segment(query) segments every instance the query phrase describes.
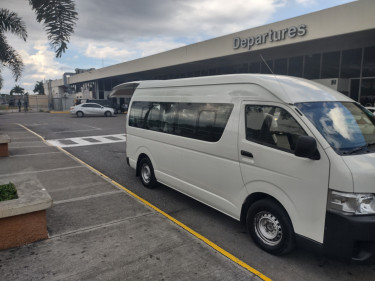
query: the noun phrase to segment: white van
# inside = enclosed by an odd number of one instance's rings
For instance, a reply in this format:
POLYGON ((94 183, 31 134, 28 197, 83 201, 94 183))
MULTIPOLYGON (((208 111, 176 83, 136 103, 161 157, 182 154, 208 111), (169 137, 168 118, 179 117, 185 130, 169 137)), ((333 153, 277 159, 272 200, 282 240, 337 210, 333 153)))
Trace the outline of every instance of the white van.
POLYGON ((346 96, 314 82, 293 77, 268 75, 237 74, 161 81, 145 81, 122 84, 114 88, 112 95, 133 92, 126 127, 127 132, 126 151, 128 163, 140 177, 144 186, 151 188, 160 182, 245 223, 252 238, 258 246, 270 253, 278 255, 288 253, 297 245, 318 250, 323 253, 358 261, 374 259, 375 246, 375 118, 369 111, 346 96))

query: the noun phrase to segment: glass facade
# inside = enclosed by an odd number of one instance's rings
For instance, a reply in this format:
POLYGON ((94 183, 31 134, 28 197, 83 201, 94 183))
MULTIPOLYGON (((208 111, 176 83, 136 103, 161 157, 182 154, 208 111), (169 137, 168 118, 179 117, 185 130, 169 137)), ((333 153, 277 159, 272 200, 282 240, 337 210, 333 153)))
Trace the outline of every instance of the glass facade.
MULTIPOLYGON (((371 106, 375 106, 375 46, 372 47, 352 49, 332 52, 309 54, 302 56, 298 56, 282 58, 278 58, 273 60, 267 60, 267 63, 271 68, 275 74, 286 75, 305 78, 310 80, 321 79, 335 79, 340 78, 345 81, 345 86, 338 87, 338 90, 364 105, 371 106)), ((249 62, 249 73, 270 73, 263 61, 249 62)), ((336 85, 335 81, 332 85, 336 85)))
POLYGON ((332 52, 328 53, 324 53, 322 56, 322 62, 321 79, 332 78, 338 78, 339 76, 340 55, 340 52, 332 52))
POLYGON ((362 56, 362 49, 353 49, 351 50, 347 50, 342 52, 341 68, 341 72, 340 78, 345 78, 360 77, 360 73, 362 56))
POLYGON ((320 72, 321 58, 321 54, 312 54, 314 55, 309 55, 305 56, 304 73, 304 78, 311 79, 320 79, 320 72))
MULTIPOLYGON (((250 52, 246 58, 242 59, 238 58, 231 60, 230 58, 213 60, 206 64, 205 62, 197 63, 193 66, 189 66, 189 70, 185 70, 179 66, 179 71, 173 68, 165 71, 159 69, 156 74, 152 71, 139 74, 135 80, 133 76, 125 76, 101 79, 97 81, 99 83, 90 82, 90 87, 97 98, 104 98, 104 92, 109 91, 116 85, 129 81, 155 79, 171 79, 215 75, 238 73, 259 73, 270 74, 272 72, 276 74, 300 77, 312 80, 323 79, 333 79, 327 82, 333 87, 339 91, 364 105, 375 105, 375 46, 368 47, 348 49, 326 52, 312 52, 297 56, 292 53, 277 57, 277 51, 273 54, 274 60, 265 54, 266 63, 260 59, 259 55, 254 55, 250 52), (97 89, 93 86, 97 84, 97 89)), ((83 82, 75 85, 74 90, 78 93, 82 88, 83 82)))
POLYGON ((367 48, 364 49, 363 70, 363 72, 362 76, 365 77, 375 77, 375 46, 367 48))
POLYGON ((303 56, 296 56, 298 57, 293 57, 289 59, 289 65, 288 74, 289 76, 302 77, 303 75, 303 56))

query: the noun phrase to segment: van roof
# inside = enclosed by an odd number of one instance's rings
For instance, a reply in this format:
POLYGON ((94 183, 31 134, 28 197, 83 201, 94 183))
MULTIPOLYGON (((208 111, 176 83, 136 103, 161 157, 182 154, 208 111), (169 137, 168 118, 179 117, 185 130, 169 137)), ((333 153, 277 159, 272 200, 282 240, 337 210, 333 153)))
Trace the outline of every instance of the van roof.
POLYGON ((308 80, 300 78, 287 76, 267 74, 232 74, 228 75, 223 75, 200 77, 178 79, 166 80, 148 80, 125 83, 114 87, 111 93, 111 97, 121 96, 121 92, 137 89, 177 87, 211 85, 238 84, 256 84, 268 90, 276 99, 286 103, 292 104, 302 102, 335 101, 348 101, 353 102, 353 100, 342 94, 318 83, 308 80))

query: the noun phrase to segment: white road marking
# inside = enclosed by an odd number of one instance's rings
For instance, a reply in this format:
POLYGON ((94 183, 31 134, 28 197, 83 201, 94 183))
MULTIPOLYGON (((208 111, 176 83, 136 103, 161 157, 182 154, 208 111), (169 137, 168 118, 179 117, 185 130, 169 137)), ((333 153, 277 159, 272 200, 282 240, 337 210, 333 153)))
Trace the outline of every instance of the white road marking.
POLYGON ((0 174, 0 177, 6 177, 20 175, 30 174, 39 173, 50 172, 66 170, 72 169, 85 168, 87 168, 86 167, 82 165, 80 166, 74 166, 59 168, 43 170, 27 171, 20 172, 16 173, 8 174, 0 174))
POLYGON ((22 157, 29 156, 42 155, 49 154, 64 153, 61 151, 57 151, 55 152, 49 152, 41 153, 25 154, 13 155, 9 155, 9 157, 22 157))
POLYGON ((96 129, 85 129, 77 130, 65 131, 55 132, 55 134, 66 133, 77 132, 90 131, 99 130, 103 130, 99 128, 94 128, 96 129))
POLYGON ((63 139, 47 140, 47 142, 51 145, 59 147, 73 147, 84 146, 93 145, 104 144, 121 142, 125 142, 126 138, 125 134, 116 134, 114 135, 90 136, 83 137, 67 138, 63 139))

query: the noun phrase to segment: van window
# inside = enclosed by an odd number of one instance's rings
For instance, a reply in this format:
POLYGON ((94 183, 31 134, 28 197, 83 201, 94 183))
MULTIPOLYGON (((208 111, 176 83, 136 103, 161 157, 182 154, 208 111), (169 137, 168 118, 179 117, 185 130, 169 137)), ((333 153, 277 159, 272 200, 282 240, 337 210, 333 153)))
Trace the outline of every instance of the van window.
POLYGON ((300 136, 305 136, 307 135, 300 125, 297 122, 287 111, 280 107, 257 105, 246 105, 245 111, 246 137, 247 140, 252 141, 286 151, 293 152, 295 148, 297 141, 300 136))
POLYGON ((133 102, 129 116, 129 126, 167 133, 200 140, 214 142, 218 141, 221 137, 233 108, 233 104, 203 103, 183 103, 151 102, 133 102))

